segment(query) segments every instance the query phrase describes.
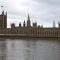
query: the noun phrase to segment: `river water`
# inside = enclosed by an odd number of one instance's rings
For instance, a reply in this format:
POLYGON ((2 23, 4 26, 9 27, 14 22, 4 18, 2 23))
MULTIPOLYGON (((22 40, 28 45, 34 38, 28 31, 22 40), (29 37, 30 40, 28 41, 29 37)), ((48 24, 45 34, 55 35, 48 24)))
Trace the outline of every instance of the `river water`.
POLYGON ((47 40, 35 39, 37 40, 33 39, 0 39, 0 60, 60 60, 60 41, 54 40, 47 40))

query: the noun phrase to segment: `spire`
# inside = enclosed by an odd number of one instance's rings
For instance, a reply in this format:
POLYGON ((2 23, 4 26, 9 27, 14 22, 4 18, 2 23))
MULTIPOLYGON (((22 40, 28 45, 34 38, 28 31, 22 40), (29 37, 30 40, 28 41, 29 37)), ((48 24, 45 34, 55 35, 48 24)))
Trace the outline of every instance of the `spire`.
POLYGON ((53 21, 53 26, 55 29, 55 21, 53 21))
POLYGON ((27 27, 31 27, 31 26, 30 23, 31 25, 30 19, 29 12, 28 14, 27 25, 27 27))
POLYGON ((30 17, 28 12, 28 20, 30 20, 30 17))

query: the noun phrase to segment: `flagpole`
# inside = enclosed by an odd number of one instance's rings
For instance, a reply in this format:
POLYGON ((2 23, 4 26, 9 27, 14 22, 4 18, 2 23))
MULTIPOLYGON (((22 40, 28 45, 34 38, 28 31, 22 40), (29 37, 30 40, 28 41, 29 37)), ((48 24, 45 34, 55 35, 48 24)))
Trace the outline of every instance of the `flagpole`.
POLYGON ((1 6, 2 10, 3 13, 3 6, 1 6))

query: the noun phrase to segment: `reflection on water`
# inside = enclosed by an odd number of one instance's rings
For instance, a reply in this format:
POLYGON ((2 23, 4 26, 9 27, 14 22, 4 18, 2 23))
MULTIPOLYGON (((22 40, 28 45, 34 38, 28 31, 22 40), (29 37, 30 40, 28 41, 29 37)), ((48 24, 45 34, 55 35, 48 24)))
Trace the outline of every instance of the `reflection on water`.
POLYGON ((9 39, 3 40, 5 39, 0 39, 1 40, 0 43, 0 60, 60 60, 60 42, 55 40, 56 41, 52 40, 54 41, 50 40, 52 41, 48 40, 33 40, 35 39, 28 40, 14 39, 15 40, 11 39, 9 39))
POLYGON ((24 57, 25 55, 25 60, 35 60, 37 58, 35 58, 36 46, 36 41, 32 40, 34 41, 26 41, 26 45, 25 45, 27 49, 25 50, 25 54, 24 57))
POLYGON ((1 42, 0 40, 0 60, 6 60, 6 42, 2 40, 1 42))

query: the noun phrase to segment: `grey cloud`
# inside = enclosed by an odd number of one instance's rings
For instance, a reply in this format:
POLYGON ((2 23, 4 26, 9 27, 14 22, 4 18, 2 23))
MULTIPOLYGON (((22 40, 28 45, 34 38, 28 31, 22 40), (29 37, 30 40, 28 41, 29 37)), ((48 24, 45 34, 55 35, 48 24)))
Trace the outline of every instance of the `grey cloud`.
POLYGON ((7 9, 8 15, 8 19, 12 19, 13 20, 14 19, 19 20, 17 19, 24 20, 24 19, 27 20, 28 11, 30 13, 31 21, 34 22, 32 21, 37 21, 38 25, 39 23, 42 24, 47 24, 48 25, 49 23, 49 26, 51 22, 52 23, 54 19, 57 23, 57 21, 60 21, 60 0, 31 0, 31 2, 29 3, 23 3, 23 4, 22 8, 23 7, 21 10, 20 5, 18 6, 14 4, 16 3, 12 4, 10 3, 14 3, 9 0, 2 0, 0 1, 1 5, 0 3, 1 6, 3 4, 6 11, 7 9), (23 18, 20 17, 21 15, 22 17, 23 18), (2 1, 4 2, 1 2, 2 1))

